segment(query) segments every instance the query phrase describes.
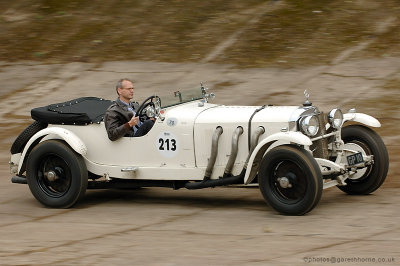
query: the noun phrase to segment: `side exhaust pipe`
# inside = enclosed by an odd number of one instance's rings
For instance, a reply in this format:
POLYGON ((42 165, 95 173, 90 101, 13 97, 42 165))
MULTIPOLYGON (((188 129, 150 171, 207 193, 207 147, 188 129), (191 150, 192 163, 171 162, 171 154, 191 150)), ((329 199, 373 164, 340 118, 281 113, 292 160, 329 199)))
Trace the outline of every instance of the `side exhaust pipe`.
POLYGON ((248 156, 244 165, 244 168, 247 169, 248 163, 249 160, 251 155, 253 152, 259 141, 259 137, 263 134, 266 132, 265 131, 264 127, 260 126, 254 131, 254 132, 251 137, 251 141, 250 148, 248 156))
POLYGON ((205 173, 205 174, 203 181, 209 180, 212 174, 212 173, 215 163, 218 153, 218 144, 220 135, 223 133, 223 130, 221 126, 218 126, 214 132, 212 139, 211 153, 205 173))
POLYGON ((223 177, 224 178, 231 176, 232 169, 234 165, 238 152, 238 144, 240 135, 244 134, 243 133, 243 129, 240 125, 239 127, 237 127, 233 134, 232 138, 231 153, 226 166, 223 177))
POLYGON ((219 137, 222 133, 222 128, 218 126, 215 132, 214 132, 212 144, 211 155, 209 161, 203 181, 199 182, 189 182, 185 184, 185 188, 190 189, 199 189, 211 187, 222 186, 236 184, 242 184, 245 176, 246 169, 243 169, 239 175, 235 176, 228 176, 230 174, 237 156, 238 150, 238 143, 239 137, 243 132, 243 128, 239 126, 235 131, 232 137, 232 149, 231 154, 224 172, 224 177, 220 179, 210 180, 210 179, 217 155, 218 141, 219 137))
MULTIPOLYGON (((250 152, 246 161, 244 167, 239 175, 235 176, 226 177, 221 179, 210 180, 212 169, 215 163, 216 155, 215 153, 215 158, 211 162, 211 155, 207 169, 211 167, 211 173, 210 171, 207 179, 207 170, 203 181, 197 182, 188 182, 183 186, 188 189, 199 189, 211 187, 230 185, 237 184, 243 184, 248 162, 251 155, 258 143, 260 137, 265 131, 264 127, 260 126, 256 130, 252 135, 250 152)), ((214 137, 217 133, 218 127, 214 134, 212 147, 217 147, 218 142, 219 134, 215 145, 214 142, 214 137)), ((233 161, 232 166, 236 158, 235 154, 233 161)), ((222 133, 222 127, 221 129, 221 135, 222 133)), ((238 128, 237 131, 241 131, 238 128)), ((236 137, 238 138, 240 134, 236 137)), ((228 162, 227 169, 229 165, 228 162)), ((236 138, 235 141, 236 143, 236 138)), ((224 175, 225 177, 225 172, 224 175)))

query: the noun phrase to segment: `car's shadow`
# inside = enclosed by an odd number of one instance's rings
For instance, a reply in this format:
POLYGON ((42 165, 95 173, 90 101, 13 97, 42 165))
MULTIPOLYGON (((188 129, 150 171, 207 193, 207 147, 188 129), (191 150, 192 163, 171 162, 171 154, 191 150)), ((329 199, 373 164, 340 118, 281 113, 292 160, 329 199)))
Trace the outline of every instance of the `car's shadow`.
POLYGON ((217 189, 189 190, 182 189, 176 191, 166 188, 142 188, 138 189, 115 189, 93 190, 88 190, 83 198, 75 206, 75 208, 86 208, 93 205, 99 205, 112 202, 124 205, 130 205, 133 203, 137 203, 149 205, 157 205, 161 204, 170 205, 189 206, 203 208, 209 207, 218 208, 252 208, 256 209, 260 208, 265 209, 267 205, 263 199, 258 189, 237 189, 233 188, 225 189, 217 189))
MULTIPOLYGON (((114 189, 88 190, 86 194, 75 206, 75 208, 88 208, 106 203, 131 206, 132 204, 151 205, 170 205, 185 206, 199 208, 205 208, 209 207, 216 208, 238 208, 258 210, 262 211, 269 210, 273 211, 264 200, 258 188, 219 188, 213 189, 191 190, 182 189, 178 190, 174 190, 167 188, 141 188, 139 189, 114 189)), ((351 204, 355 202, 373 201, 374 195, 358 196, 348 195, 336 189, 324 190, 322 196, 317 208, 323 210, 342 204, 351 204)))

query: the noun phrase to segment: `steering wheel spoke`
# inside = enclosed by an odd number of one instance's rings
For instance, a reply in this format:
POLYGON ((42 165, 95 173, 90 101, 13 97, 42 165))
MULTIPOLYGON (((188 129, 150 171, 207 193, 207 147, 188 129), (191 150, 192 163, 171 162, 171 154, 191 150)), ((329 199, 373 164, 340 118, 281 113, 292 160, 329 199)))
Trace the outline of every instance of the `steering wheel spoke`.
POLYGON ((158 96, 154 95, 149 97, 139 106, 139 107, 136 113, 136 114, 139 118, 140 121, 143 122, 148 119, 152 117, 151 115, 149 118, 149 114, 153 113, 155 117, 159 116, 159 112, 161 108, 161 100, 158 96))

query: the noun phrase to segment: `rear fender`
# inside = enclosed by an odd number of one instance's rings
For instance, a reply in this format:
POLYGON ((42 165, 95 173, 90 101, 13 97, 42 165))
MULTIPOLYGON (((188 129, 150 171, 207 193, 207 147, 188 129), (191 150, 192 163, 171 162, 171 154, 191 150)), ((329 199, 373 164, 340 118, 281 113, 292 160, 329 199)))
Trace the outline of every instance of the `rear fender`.
POLYGON ((250 157, 248 162, 247 167, 246 173, 244 178, 244 182, 246 185, 253 181, 257 173, 262 159, 265 153, 270 146, 277 141, 284 141, 286 145, 288 143, 292 143, 304 146, 308 146, 312 145, 311 139, 299 132, 283 132, 281 133, 277 133, 269 136, 261 141, 256 147, 250 157))
POLYGON ((18 164, 18 173, 21 174, 21 168, 24 171, 22 168, 25 163, 28 152, 34 147, 31 148, 32 144, 39 140, 41 141, 53 139, 61 139, 67 142, 68 144, 74 151, 83 156, 87 154, 87 149, 85 145, 80 138, 75 135, 74 133, 69 130, 63 128, 57 127, 49 127, 40 131, 33 135, 25 146, 18 164))
POLYGON ((362 113, 347 113, 343 115, 344 117, 344 119, 343 123, 344 123, 348 121, 352 121, 360 123, 368 126, 375 127, 381 127, 381 123, 375 118, 369 115, 362 113))

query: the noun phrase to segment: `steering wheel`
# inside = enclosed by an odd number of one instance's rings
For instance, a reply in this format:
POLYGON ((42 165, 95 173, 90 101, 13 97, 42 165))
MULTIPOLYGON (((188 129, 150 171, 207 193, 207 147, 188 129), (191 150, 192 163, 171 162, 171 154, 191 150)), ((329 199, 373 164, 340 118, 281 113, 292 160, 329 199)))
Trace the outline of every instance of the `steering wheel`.
POLYGON ((153 95, 144 100, 140 106, 139 107, 136 113, 136 116, 138 116, 140 121, 143 122, 151 117, 158 116, 161 108, 161 100, 158 96, 154 95, 153 95), (151 113, 154 115, 149 115, 149 113, 151 113))

